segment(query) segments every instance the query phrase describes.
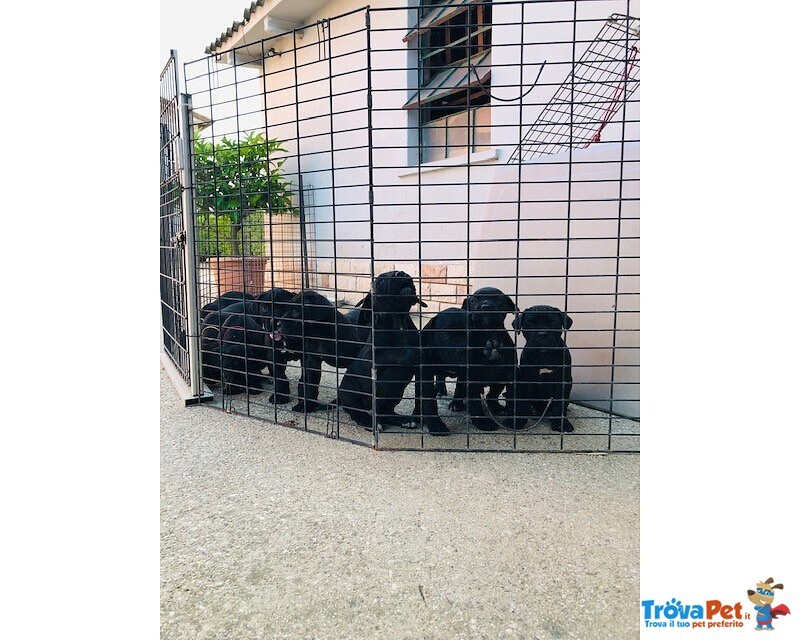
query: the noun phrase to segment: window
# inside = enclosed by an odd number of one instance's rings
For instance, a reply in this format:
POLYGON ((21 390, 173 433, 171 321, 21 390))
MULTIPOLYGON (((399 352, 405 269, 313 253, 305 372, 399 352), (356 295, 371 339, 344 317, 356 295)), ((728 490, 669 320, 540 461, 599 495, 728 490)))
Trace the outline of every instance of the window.
POLYGON ((420 88, 406 104, 404 108, 418 112, 421 131, 421 162, 431 162, 488 148, 490 141, 490 98, 485 89, 490 86, 491 66, 491 2, 487 0, 440 0, 436 5, 425 9, 415 27, 403 39, 418 49, 420 88))

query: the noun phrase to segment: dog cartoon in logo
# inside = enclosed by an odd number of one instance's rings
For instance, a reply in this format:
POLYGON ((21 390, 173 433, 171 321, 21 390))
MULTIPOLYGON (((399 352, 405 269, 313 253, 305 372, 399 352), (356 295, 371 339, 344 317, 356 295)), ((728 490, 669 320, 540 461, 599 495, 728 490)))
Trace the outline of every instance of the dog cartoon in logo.
POLYGON ((757 630, 773 630, 772 620, 778 616, 791 613, 786 605, 780 605, 776 607, 772 607, 775 590, 784 588, 782 583, 772 584, 774 579, 770 577, 763 582, 756 583, 756 590, 747 590, 748 599, 757 606, 754 607, 757 612, 757 630))

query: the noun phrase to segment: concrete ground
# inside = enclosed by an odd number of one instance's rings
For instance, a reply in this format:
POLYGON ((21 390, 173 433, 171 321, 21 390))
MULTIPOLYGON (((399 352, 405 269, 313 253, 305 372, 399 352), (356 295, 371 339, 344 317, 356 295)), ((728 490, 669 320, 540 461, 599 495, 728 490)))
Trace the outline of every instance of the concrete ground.
POLYGON ((631 454, 381 452, 203 406, 184 408, 163 371, 161 375, 161 636, 165 639, 441 639, 532 639, 571 638, 589 640, 638 638, 639 607, 639 455, 631 454))

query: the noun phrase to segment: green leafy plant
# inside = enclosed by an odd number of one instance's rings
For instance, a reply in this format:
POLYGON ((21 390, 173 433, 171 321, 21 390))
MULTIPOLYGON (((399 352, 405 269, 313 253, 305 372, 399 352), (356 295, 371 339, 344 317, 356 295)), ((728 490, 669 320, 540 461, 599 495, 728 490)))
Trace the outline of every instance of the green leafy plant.
POLYGON ((198 138, 194 143, 195 189, 195 209, 198 215, 198 241, 201 255, 265 255, 263 221, 265 214, 298 213, 292 205, 292 184, 281 175, 285 158, 276 159, 275 155, 288 152, 277 139, 266 140, 264 133, 250 132, 237 141, 224 137, 218 144, 198 138))

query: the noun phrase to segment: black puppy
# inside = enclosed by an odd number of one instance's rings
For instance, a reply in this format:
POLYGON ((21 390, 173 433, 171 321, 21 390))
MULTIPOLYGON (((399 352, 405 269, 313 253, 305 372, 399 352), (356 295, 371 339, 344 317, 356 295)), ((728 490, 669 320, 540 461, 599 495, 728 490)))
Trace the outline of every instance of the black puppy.
POLYGON ((375 371, 375 405, 378 424, 382 426, 403 426, 413 420, 398 415, 395 410, 419 366, 420 346, 419 331, 408 314, 412 306, 419 304, 423 307, 428 306, 418 298, 412 277, 403 271, 392 271, 376 276, 370 292, 373 319, 375 353, 373 358, 372 344, 366 344, 348 368, 338 388, 338 403, 358 425, 368 429, 372 428, 373 391, 372 368, 374 363, 375 371))
POLYGON ((507 406, 512 417, 507 419, 503 426, 516 429, 523 428, 529 418, 540 416, 547 418, 553 431, 571 432, 575 429, 565 415, 572 388, 571 355, 562 335, 574 323, 567 314, 552 306, 538 305, 527 309, 514 321, 513 326, 517 333, 523 333, 526 340, 517 372, 517 384, 506 393, 507 406))
POLYGON ((243 301, 256 299, 254 295, 240 291, 230 291, 225 293, 212 302, 203 306, 199 312, 201 323, 199 329, 200 334, 201 368, 203 379, 212 387, 217 386, 221 381, 220 361, 222 356, 220 337, 222 325, 227 316, 222 313, 226 308, 237 305, 233 311, 237 313, 243 313, 243 301))
POLYGON ((263 392, 267 379, 261 372, 267 366, 271 351, 266 345, 266 335, 263 327, 254 317, 244 314, 229 314, 221 327, 221 369, 223 390, 231 395, 246 393, 255 395, 263 392))
MULTIPOLYGON (((506 387, 506 383, 501 382, 488 385, 489 390, 486 396, 486 404, 493 415, 503 414, 505 410, 498 400, 500 395, 506 387)), ((458 379, 456 385, 453 400, 449 403, 448 407, 451 411, 458 412, 465 410, 466 381, 462 379, 458 379)), ((437 397, 447 395, 444 376, 437 375, 436 384, 435 388, 437 397)), ((461 308, 466 310, 470 310, 470 305, 474 305, 477 299, 473 297, 464 298, 461 308)), ((487 288, 478 291, 488 291, 491 295, 493 291, 500 291, 493 288, 487 288)), ((509 347, 509 342, 503 338, 505 348, 509 347)), ((519 310, 514 305, 513 310, 518 313, 519 310)))
POLYGON ((287 404, 291 399, 289 394, 290 388, 286 372, 288 360, 299 360, 299 356, 286 352, 281 345, 276 345, 271 336, 275 330, 276 321, 289 311, 291 302, 297 294, 282 288, 275 287, 258 296, 251 306, 255 317, 261 324, 265 332, 265 346, 269 349, 267 367, 274 381, 274 392, 269 398, 269 402, 276 404, 287 404))
POLYGON ((434 382, 437 376, 457 377, 458 381, 454 402, 464 397, 472 425, 482 430, 495 430, 499 425, 484 413, 480 395, 485 387, 490 387, 490 396, 495 403, 501 391, 512 382, 516 361, 514 342, 503 326, 507 313, 517 313, 518 309, 506 294, 494 287, 485 287, 476 291, 464 301, 461 308, 448 308, 433 317, 421 331, 422 354, 421 373, 416 389, 417 403, 414 413, 421 416, 421 423, 427 426, 430 433, 444 435, 449 431, 439 416, 435 398, 436 390, 434 382))
MULTIPOLYGON (((267 348, 265 366, 269 368, 269 373, 275 380, 275 393, 271 401, 277 396, 280 402, 289 402, 286 374, 286 355, 276 349, 268 337, 273 328, 274 319, 286 313, 287 303, 296 294, 277 287, 245 300, 237 300, 232 296, 228 298, 223 297, 205 307, 207 312, 200 325, 203 378, 212 386, 221 381, 221 369, 246 373, 242 368, 248 345, 252 347, 249 354, 253 356, 253 366, 265 356, 263 349, 267 348), (238 326, 242 329, 238 333, 234 330, 227 336, 223 335, 226 327, 238 326), (226 349, 226 342, 231 342, 232 346, 226 349), (214 311, 213 306, 219 307, 214 311)), ((236 383, 233 387, 245 387, 248 385, 236 383)))
POLYGON ((348 368, 369 338, 371 321, 371 296, 367 295, 346 315, 341 313, 324 297, 315 291, 303 290, 288 303, 289 310, 277 321, 271 337, 276 346, 288 352, 288 356, 301 359, 302 372, 298 387, 298 403, 292 407, 293 411, 310 413, 322 407, 317 401, 318 397, 322 361, 336 368, 348 368))
POLYGON ((214 301, 202 307, 200 311, 200 319, 203 320, 213 312, 215 312, 237 303, 248 300, 254 300, 256 297, 249 293, 240 291, 230 291, 225 293, 214 301))
POLYGON ((199 327, 200 337, 201 368, 203 380, 213 387, 218 386, 221 382, 222 342, 220 338, 222 331, 222 326, 229 316, 235 313, 243 313, 242 303, 230 299, 224 300, 220 299, 203 308, 206 310, 199 327), (234 307, 232 312, 226 314, 226 309, 234 307))

